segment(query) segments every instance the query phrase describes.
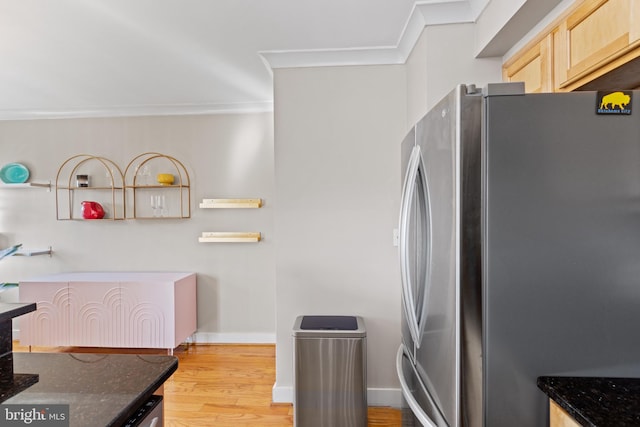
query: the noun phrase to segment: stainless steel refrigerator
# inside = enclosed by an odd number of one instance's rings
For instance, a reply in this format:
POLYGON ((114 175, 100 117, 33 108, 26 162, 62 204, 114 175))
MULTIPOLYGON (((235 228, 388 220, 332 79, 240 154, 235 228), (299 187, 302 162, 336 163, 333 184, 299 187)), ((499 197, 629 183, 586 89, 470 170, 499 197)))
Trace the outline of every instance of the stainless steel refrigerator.
POLYGON ((638 99, 640 92, 524 94, 523 84, 494 84, 482 89, 461 85, 442 100, 409 133, 401 146, 404 182, 399 230, 403 309, 402 344, 398 350, 397 369, 407 409, 402 424, 434 426, 538 427, 548 425, 548 398, 535 386, 537 377, 551 375, 640 377, 640 110, 632 112, 634 95, 638 99))

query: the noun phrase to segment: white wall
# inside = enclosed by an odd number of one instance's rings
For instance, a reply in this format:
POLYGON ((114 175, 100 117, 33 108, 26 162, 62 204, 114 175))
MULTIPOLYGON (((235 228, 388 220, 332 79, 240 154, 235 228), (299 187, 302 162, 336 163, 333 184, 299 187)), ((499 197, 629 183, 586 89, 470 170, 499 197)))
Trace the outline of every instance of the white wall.
POLYGON ((502 57, 516 42, 524 37, 536 25, 555 9, 566 7, 559 4, 563 3, 572 2, 576 0, 491 0, 482 11, 475 21, 476 30, 475 51, 478 57, 502 57))
MULTIPOLYGON (((52 120, 0 121, 0 163, 21 162, 28 166, 34 180, 54 180, 59 166, 69 157, 82 153, 105 156, 124 168, 133 157, 146 151, 156 151, 174 156, 185 164, 192 179, 191 197, 192 217, 184 220, 56 221, 55 192, 41 189, 0 189, 0 247, 22 242, 25 248, 53 247, 53 257, 11 257, 0 261, 1 281, 14 282, 44 274, 66 271, 117 270, 176 270, 197 272, 198 286, 198 340, 218 342, 275 342, 275 282, 273 216, 273 115, 257 114, 52 120), (261 231, 264 238, 263 242, 247 244, 197 243, 202 231, 261 231), (201 198, 224 198, 247 197, 264 199, 265 205, 260 209, 198 209, 201 198)), ((13 290, 0 296, 4 300, 17 300, 13 290)))
POLYGON ((400 171, 400 143, 406 132, 434 103, 460 83, 479 83, 500 80, 500 59, 473 59, 474 24, 427 26, 405 65, 274 69, 275 93, 275 161, 277 200, 275 222, 278 242, 276 254, 277 376, 273 392, 274 401, 292 402, 293 365, 291 329, 296 316, 308 314, 350 314, 364 316, 368 335, 368 381, 370 405, 399 405, 398 382, 395 371, 395 352, 400 341, 400 290, 397 248, 392 245, 392 230, 396 227, 401 186, 400 171))
POLYGON ((400 192, 399 144, 409 126, 458 83, 500 81, 500 59, 473 59, 473 24, 427 26, 406 65, 298 68, 274 70, 275 112, 271 114, 82 119, 0 122, 0 163, 18 161, 27 164, 36 180, 53 179, 61 162, 77 153, 102 154, 124 167, 133 156, 146 151, 161 151, 183 160, 193 180, 191 220, 94 222, 55 221, 55 194, 39 190, 0 190, 0 246, 21 242, 28 248, 53 246, 54 257, 10 258, 0 262, 3 281, 17 281, 42 274, 76 270, 189 270, 198 272, 198 337, 209 342, 277 342, 277 376, 273 396, 275 401, 292 401, 292 327, 295 317, 302 314, 351 314, 364 316, 368 333, 368 381, 371 405, 399 404, 394 358, 400 339, 400 294, 397 248, 393 246, 392 231, 396 227, 400 192), (266 205, 260 210, 198 210, 199 200, 206 197, 262 197, 266 205), (196 241, 202 231, 262 231, 265 240, 256 244, 201 244, 196 241))
POLYGON ((359 315, 364 317, 367 328, 369 405, 388 403, 388 389, 397 387, 394 369, 395 352, 400 341, 400 291, 397 249, 393 244, 393 230, 397 224, 400 193, 400 143, 405 132, 406 104, 404 66, 356 66, 289 69, 274 70, 275 96, 275 160, 277 199, 275 226, 277 235, 276 272, 277 353, 276 362, 277 377, 273 395, 275 401, 292 402, 292 326, 297 315, 359 315))
POLYGON ((488 83, 501 82, 501 58, 475 58, 475 45, 476 29, 475 24, 469 23, 426 26, 406 63, 407 68, 408 124, 411 126, 458 84, 475 84, 480 88, 488 83))

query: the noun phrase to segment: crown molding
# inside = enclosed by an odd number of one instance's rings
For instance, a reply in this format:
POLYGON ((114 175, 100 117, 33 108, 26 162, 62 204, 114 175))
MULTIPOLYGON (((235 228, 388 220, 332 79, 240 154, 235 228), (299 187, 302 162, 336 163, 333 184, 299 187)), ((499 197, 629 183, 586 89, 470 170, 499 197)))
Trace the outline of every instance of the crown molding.
POLYGON ((144 116, 193 115, 218 114, 243 114, 273 112, 273 102, 268 100, 263 102, 219 104, 198 104, 119 106, 66 110, 62 109, 40 110, 0 110, 0 121, 13 120, 67 119, 78 118, 134 117, 144 116))
POLYGON ((410 54, 422 32, 426 26, 474 22, 477 16, 469 0, 426 0, 416 2, 402 32, 397 48, 404 64, 410 54))
POLYGON ((396 47, 386 46, 381 47, 361 48, 330 49, 312 50, 303 50, 263 51, 259 53, 266 65, 271 69, 286 68, 317 67, 322 66, 366 65, 395 64, 403 62, 396 47))
MULTIPOLYGON (((401 31, 399 39, 395 46, 358 47, 351 48, 306 50, 280 50, 262 51, 257 53, 271 74, 273 69, 329 66, 382 65, 404 64, 411 53, 426 26, 475 22, 491 0, 421 0, 415 2, 410 14, 401 31)), ((233 114, 273 112, 273 100, 261 102, 221 104, 194 104, 113 106, 90 108, 35 110, 0 110, 0 120, 22 120, 119 117, 219 114, 233 114)))
POLYGON ((425 26, 432 25, 473 22, 478 13, 469 0, 423 0, 415 3, 402 31, 398 43, 394 46, 384 46, 365 48, 328 49, 316 50, 295 50, 261 51, 259 54, 269 69, 286 68, 297 68, 326 66, 403 64, 410 54, 425 26))

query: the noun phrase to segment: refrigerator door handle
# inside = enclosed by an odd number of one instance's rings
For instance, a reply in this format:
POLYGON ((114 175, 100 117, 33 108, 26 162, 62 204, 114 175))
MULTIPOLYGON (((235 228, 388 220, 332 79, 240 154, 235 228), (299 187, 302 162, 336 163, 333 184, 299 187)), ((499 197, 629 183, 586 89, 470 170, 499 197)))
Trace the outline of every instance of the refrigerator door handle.
POLYGON ((425 173, 420 146, 415 146, 413 150, 409 161, 403 186, 401 202, 399 226, 399 254, 400 262, 403 304, 411 337, 416 346, 420 347, 421 336, 424 330, 424 323, 427 316, 427 301, 430 289, 431 251, 431 218, 428 183, 425 173), (411 234, 416 231, 411 229, 411 215, 415 197, 425 205, 420 207, 423 211, 425 223, 421 232, 426 233, 425 237, 426 241, 419 240, 419 244, 424 245, 424 256, 416 258, 418 275, 414 279, 422 283, 417 284, 423 289, 419 295, 414 294, 412 279, 412 270, 410 253, 417 249, 409 247, 411 234), (420 301, 416 301, 416 297, 422 297, 420 301))
MULTIPOLYGON (((402 361, 404 353, 404 346, 402 343, 398 348, 396 360, 396 369, 401 388, 402 394, 414 415, 424 427, 439 427, 425 412, 415 398, 405 378, 403 370, 402 361)), ((435 408, 436 406, 427 392, 427 396, 432 404, 435 408)))

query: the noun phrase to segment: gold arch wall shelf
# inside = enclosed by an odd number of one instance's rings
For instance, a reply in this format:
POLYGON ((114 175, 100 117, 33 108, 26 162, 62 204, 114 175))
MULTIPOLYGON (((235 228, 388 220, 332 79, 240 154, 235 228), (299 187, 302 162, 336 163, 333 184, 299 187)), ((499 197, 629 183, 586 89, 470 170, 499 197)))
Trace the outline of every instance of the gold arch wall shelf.
POLYGON ((136 156, 127 166, 124 173, 125 185, 128 195, 127 199, 133 205, 128 218, 135 219, 182 219, 191 217, 190 188, 190 177, 183 163, 171 156, 155 152, 148 152, 136 156), (173 175, 173 183, 169 184, 159 183, 156 177, 160 174, 173 175))
POLYGON ((61 220, 82 220, 80 201, 85 200, 96 201, 102 205, 106 213, 103 219, 118 220, 124 219, 126 214, 125 210, 124 177, 120 168, 112 161, 104 157, 85 154, 80 154, 69 158, 61 165, 57 173, 55 186, 56 192, 56 219, 61 220), (76 180, 78 175, 87 175, 89 181, 86 186, 76 180))
POLYGON ((75 155, 64 161, 57 172, 55 185, 56 193, 56 219, 61 220, 82 220, 80 201, 85 200, 96 201, 102 205, 106 213, 103 219, 112 220, 137 219, 174 219, 191 218, 190 177, 183 163, 171 156, 155 152, 146 152, 135 157, 128 164, 124 172, 111 160, 104 157, 85 154, 75 155), (173 182, 167 185, 157 182, 156 177, 159 173, 173 176, 173 182), (77 175, 88 175, 88 184, 78 180, 77 175))

